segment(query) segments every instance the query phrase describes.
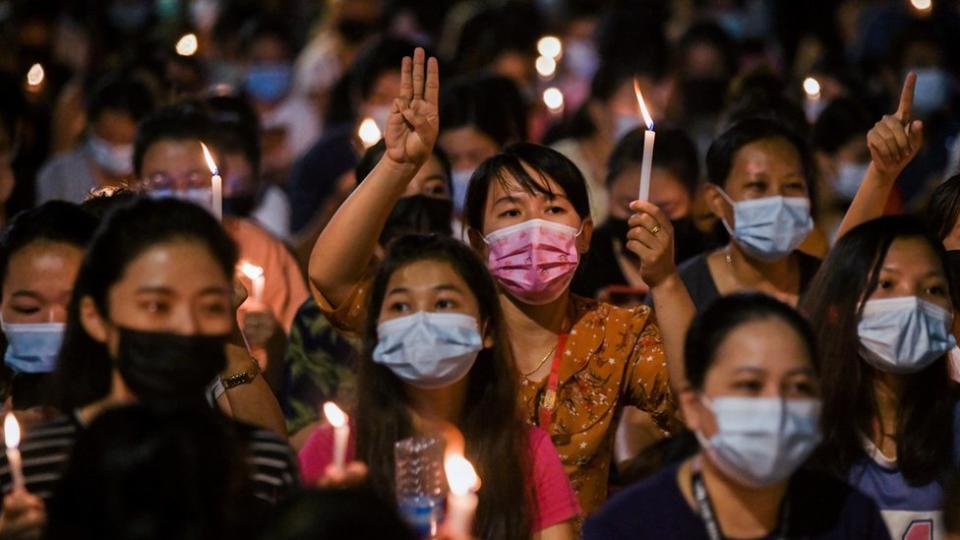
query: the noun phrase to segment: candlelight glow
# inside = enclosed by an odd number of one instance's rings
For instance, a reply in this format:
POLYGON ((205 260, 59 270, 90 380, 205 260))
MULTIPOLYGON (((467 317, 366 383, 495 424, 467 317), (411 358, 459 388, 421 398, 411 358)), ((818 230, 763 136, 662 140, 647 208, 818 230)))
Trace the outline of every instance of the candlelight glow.
POLYGON ((338 428, 347 424, 347 416, 332 400, 324 403, 323 408, 324 414, 327 420, 334 428, 338 428))
POLYGON ((540 76, 544 78, 550 78, 556 73, 557 63, 553 58, 546 56, 539 56, 535 63, 535 69, 540 76))
POLYGON ((42 84, 45 78, 45 71, 42 65, 38 63, 34 63, 31 67, 28 72, 27 77, 27 83, 31 86, 38 86, 42 84))
POLYGON ((932 0, 909 0, 913 8, 919 11, 929 11, 932 7, 932 0))
POLYGON ((198 40, 196 35, 192 33, 188 33, 181 37, 176 44, 175 49, 178 55, 183 56, 193 56, 198 51, 198 40))
POLYGON ((219 173, 217 166, 208 148, 205 144, 201 142, 202 149, 204 154, 205 161, 212 175, 216 176, 220 174, 219 173))
POLYGON ((21 438, 20 427, 18 422, 12 413, 7 413, 4 422, 4 435, 6 448, 11 449, 18 448, 21 438))
POLYGON ((821 90, 821 86, 818 80, 812 77, 807 77, 803 82, 803 88, 806 95, 811 98, 816 98, 820 97, 821 90))
POLYGON ((463 456, 459 454, 452 453, 445 458, 444 468, 451 493, 458 495, 465 495, 478 489, 480 481, 471 463, 463 456))
POLYGON ((650 114, 646 106, 640 89, 639 82, 634 78, 634 90, 643 120, 648 130, 653 130, 654 126, 654 123, 650 114))
POLYGON ((366 149, 376 144, 382 138, 382 134, 375 120, 371 118, 365 118, 361 123, 358 130, 358 135, 366 149))
POLYGON ((537 41, 537 49, 540 55, 554 59, 560 57, 562 53, 562 44, 558 37, 552 36, 545 36, 537 41))
POLYGON ((564 102, 564 97, 561 91, 554 87, 549 87, 543 93, 543 103, 552 111, 557 111, 563 108, 564 102))
POLYGON ((243 275, 252 280, 257 279, 263 276, 264 272, 262 268, 246 261, 242 261, 240 267, 240 271, 243 275))

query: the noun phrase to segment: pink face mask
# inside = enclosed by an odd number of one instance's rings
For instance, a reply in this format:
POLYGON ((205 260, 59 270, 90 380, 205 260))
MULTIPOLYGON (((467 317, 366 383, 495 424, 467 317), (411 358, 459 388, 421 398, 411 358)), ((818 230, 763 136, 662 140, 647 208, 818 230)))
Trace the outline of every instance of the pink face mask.
POLYGON ((529 304, 538 305, 546 304, 558 298, 567 288, 579 263, 579 255, 576 245, 576 239, 580 232, 572 227, 540 219, 533 219, 495 231, 484 237, 489 248, 488 267, 500 284, 515 297, 529 304))

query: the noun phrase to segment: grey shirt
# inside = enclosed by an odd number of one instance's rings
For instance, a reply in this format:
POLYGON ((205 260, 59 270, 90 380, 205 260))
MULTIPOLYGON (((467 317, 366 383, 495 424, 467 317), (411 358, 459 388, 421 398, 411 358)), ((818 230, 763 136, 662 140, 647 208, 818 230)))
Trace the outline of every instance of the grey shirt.
POLYGON ((75 203, 83 203, 90 191, 99 185, 93 175, 92 165, 82 145, 75 149, 59 154, 50 159, 39 172, 36 184, 36 205, 52 200, 63 200, 75 203))

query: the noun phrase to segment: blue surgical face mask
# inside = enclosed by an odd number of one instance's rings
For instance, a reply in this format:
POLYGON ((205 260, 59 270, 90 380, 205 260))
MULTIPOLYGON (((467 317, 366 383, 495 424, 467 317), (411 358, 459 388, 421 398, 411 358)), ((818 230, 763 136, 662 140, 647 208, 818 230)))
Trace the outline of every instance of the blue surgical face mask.
POLYGON ((464 212, 470 179, 474 171, 473 169, 452 170, 451 178, 453 190, 452 198, 455 212, 461 214, 464 212))
POLYGON ((913 105, 914 111, 921 116, 940 110, 948 103, 951 82, 949 76, 943 69, 935 67, 914 68, 917 77, 913 105))
POLYGON ((628 133, 642 125, 640 120, 636 115, 626 114, 617 114, 615 117, 615 127, 614 140, 619 141, 628 133))
POLYGON ((177 191, 167 188, 151 190, 148 194, 149 198, 157 199, 172 198, 192 203, 202 207, 212 213, 212 192, 211 188, 192 188, 182 191, 177 191))
POLYGON ((957 344, 951 332, 953 317, 952 313, 934 304, 914 296, 870 300, 865 303, 858 329, 861 358, 880 371, 902 374, 921 371, 941 357, 957 344))
POLYGON ((695 433, 701 445, 711 462, 727 476, 747 486, 764 487, 787 480, 806 460, 820 442, 821 434, 819 429, 821 401, 813 399, 752 398, 745 397, 719 397, 712 400, 704 399, 704 405, 714 413, 718 432, 708 439, 700 432, 695 433))
POLYGON ((124 145, 114 145, 91 133, 87 137, 87 152, 96 164, 108 173, 116 175, 130 175, 133 171, 133 157, 134 149, 132 144, 124 145))
POLYGON ((856 194, 865 175, 869 165, 868 163, 858 163, 842 162, 839 166, 837 175, 833 181, 832 187, 841 198, 846 201, 852 201, 856 194))
POLYGON ((813 221, 810 214, 810 202, 808 198, 775 196, 734 202, 723 190, 719 190, 721 194, 734 208, 734 229, 723 219, 724 226, 740 247, 752 257, 762 261, 775 261, 786 257, 801 244, 813 228, 813 221))
POLYGON ((373 362, 386 366, 402 380, 418 388, 431 389, 450 385, 464 378, 472 367, 483 345, 476 318, 467 315, 456 313, 421 312, 387 321, 377 326, 378 343, 373 352, 373 362))
POLYGON ((293 75, 293 69, 289 64, 262 64, 250 66, 247 70, 245 77, 245 89, 255 100, 263 102, 276 102, 286 97, 292 87, 293 75))
POLYGON ((47 323, 15 324, 0 322, 0 326, 8 343, 3 362, 16 373, 52 373, 55 368, 66 324, 60 323, 47 323))

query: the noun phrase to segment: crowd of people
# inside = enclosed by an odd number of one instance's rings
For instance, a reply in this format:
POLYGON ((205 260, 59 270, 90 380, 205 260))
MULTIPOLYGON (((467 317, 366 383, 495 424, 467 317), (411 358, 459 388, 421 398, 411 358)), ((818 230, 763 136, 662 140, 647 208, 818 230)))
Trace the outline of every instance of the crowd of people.
POLYGON ((556 540, 777 538, 960 539, 960 158, 960 5, 942 0, 861 0, 790 2, 767 0, 526 0, 431 2, 400 0, 112 0, 73 3, 0 0, 0 385, 6 452, 0 454, 0 538, 307 540, 317 538, 556 540))

